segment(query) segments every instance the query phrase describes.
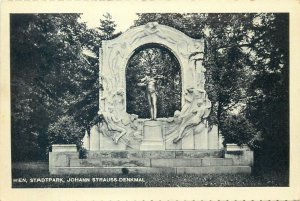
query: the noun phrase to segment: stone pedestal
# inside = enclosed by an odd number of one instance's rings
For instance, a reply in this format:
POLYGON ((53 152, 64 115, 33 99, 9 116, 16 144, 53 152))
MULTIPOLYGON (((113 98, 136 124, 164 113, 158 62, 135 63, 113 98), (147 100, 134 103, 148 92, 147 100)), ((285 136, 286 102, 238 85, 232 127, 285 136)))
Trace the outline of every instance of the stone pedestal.
POLYGON ((208 129, 208 149, 219 149, 219 143, 218 134, 218 130, 217 126, 214 126, 210 129, 208 129))
POLYGON ((125 169, 132 174, 162 174, 166 173, 170 174, 229 174, 236 173, 251 174, 251 166, 244 164, 237 164, 235 158, 223 158, 223 150, 207 150, 197 151, 193 150, 187 151, 188 150, 161 151, 154 150, 150 151, 135 151, 129 150, 127 151, 88 151, 86 159, 79 159, 79 155, 78 152, 50 152, 49 165, 49 171, 51 175, 72 175, 111 174, 112 176, 121 175, 125 169))
POLYGON ((226 144, 225 154, 224 156, 225 158, 229 158, 233 160, 233 164, 235 165, 246 166, 253 166, 254 160, 254 154, 247 145, 238 146, 237 144, 226 144))
POLYGON ((52 152, 77 152, 77 149, 76 144, 56 144, 52 145, 52 152))
POLYGON ((187 132, 186 136, 182 139, 182 150, 194 150, 195 148, 195 141, 194 137, 195 139, 194 130, 192 129, 188 131, 187 132))
POLYGON ((144 122, 143 131, 143 138, 142 142, 140 146, 140 150, 163 150, 165 149, 163 141, 163 137, 162 130, 161 122, 157 121, 155 121, 149 120, 151 121, 146 121, 144 122))
POLYGON ((77 150, 76 144, 55 144, 53 145, 52 146, 52 152, 49 152, 49 172, 52 173, 50 174, 55 173, 55 168, 68 167, 70 164, 70 160, 73 159, 79 159, 79 154, 77 150))
POLYGON ((205 124, 204 123, 200 123, 194 130, 195 136, 195 149, 196 149, 200 150, 198 149, 204 150, 208 149, 208 130, 205 124))
POLYGON ((97 131, 97 126, 93 126, 90 131, 90 142, 89 146, 90 144, 89 150, 93 151, 100 150, 100 134, 98 130, 97 131))
POLYGON ((85 131, 85 133, 84 137, 82 141, 83 141, 83 146, 86 150, 90 150, 90 137, 87 131, 85 131))

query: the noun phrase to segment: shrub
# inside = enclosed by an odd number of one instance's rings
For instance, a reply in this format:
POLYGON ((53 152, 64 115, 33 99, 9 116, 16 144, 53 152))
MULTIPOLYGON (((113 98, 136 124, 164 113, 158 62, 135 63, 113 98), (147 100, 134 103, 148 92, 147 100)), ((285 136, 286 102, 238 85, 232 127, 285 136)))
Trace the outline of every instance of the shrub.
POLYGON ((254 149, 257 145, 257 141, 261 140, 260 139, 260 134, 249 120, 242 115, 232 115, 228 117, 222 122, 222 126, 221 130, 222 134, 224 137, 224 144, 231 143, 235 143, 239 145, 244 144, 246 144, 254 149))
POLYGON ((66 115, 59 117, 57 121, 49 125, 48 130, 48 135, 49 143, 50 145, 55 144, 75 144, 79 147, 80 147, 82 143, 82 139, 84 135, 84 128, 78 125, 73 118, 73 117, 66 115))
POLYGON ((87 157, 88 150, 82 147, 80 147, 79 150, 79 158, 82 159, 86 159, 87 157))

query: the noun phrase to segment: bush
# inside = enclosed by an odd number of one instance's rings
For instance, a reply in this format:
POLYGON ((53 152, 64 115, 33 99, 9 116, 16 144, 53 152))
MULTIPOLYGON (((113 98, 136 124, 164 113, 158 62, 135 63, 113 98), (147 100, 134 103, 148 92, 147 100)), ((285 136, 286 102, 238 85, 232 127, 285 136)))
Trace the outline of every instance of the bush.
POLYGON ((66 115, 59 117, 58 120, 54 123, 50 124, 48 128, 48 135, 49 143, 50 145, 55 144, 75 144, 79 147, 81 147, 82 141, 81 141, 84 135, 84 128, 78 125, 73 118, 73 117, 66 115))
POLYGON ((224 144, 231 143, 235 143, 239 145, 246 144, 252 148, 256 147, 257 143, 260 139, 260 134, 249 120, 244 117, 245 116, 239 115, 230 115, 232 116, 228 116, 222 123, 222 127, 221 130, 222 134, 224 137, 224 144))
POLYGON ((86 159, 87 157, 88 150, 82 147, 80 147, 79 150, 79 158, 82 159, 86 159))

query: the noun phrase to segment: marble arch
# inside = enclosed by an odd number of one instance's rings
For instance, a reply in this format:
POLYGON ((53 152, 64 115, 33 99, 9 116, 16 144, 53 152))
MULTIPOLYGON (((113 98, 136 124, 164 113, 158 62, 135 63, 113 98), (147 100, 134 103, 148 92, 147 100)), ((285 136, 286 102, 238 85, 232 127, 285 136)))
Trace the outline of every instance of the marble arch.
POLYGON ((102 46, 99 53, 100 77, 100 82, 102 86, 99 93, 99 114, 102 119, 100 123, 94 126, 90 130, 90 134, 86 134, 83 140, 84 146, 89 150, 188 150, 215 149, 219 147, 218 133, 210 134, 206 119, 210 112, 211 104, 204 89, 205 79, 205 69, 202 63, 204 51, 204 41, 201 39, 194 39, 175 29, 169 26, 161 25, 156 22, 150 22, 144 25, 132 28, 113 40, 102 41, 102 46), (163 118, 159 118, 156 120, 139 118, 136 114, 128 114, 126 110, 126 69, 128 62, 135 51, 148 44, 157 44, 166 48, 175 56, 181 68, 182 98, 182 104, 181 111, 176 110, 173 117, 163 118))
MULTIPOLYGON (((196 89, 204 90, 204 75, 205 69, 202 65, 201 59, 203 59, 204 45, 204 41, 201 39, 194 39, 189 37, 183 33, 169 26, 161 25, 156 22, 150 22, 150 23, 130 29, 118 37, 112 40, 102 41, 102 47, 100 50, 100 73, 101 75, 100 79, 102 82, 104 90, 100 92, 100 110, 107 110, 109 103, 107 102, 112 102, 114 96, 119 92, 119 94, 126 92, 126 72, 125 72, 128 61, 137 48, 148 44, 158 44, 164 46, 174 54, 178 61, 181 67, 182 91, 188 88, 192 87, 196 89)), ((123 105, 117 107, 123 111, 126 109, 125 99, 123 105)), ((184 100, 182 100, 182 104, 184 104, 184 100)))

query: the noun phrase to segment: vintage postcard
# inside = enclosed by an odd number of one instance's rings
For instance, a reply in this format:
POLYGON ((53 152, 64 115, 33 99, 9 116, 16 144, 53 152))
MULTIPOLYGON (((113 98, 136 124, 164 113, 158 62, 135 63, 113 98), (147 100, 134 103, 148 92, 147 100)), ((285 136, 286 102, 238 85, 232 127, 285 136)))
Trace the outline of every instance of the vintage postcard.
POLYGON ((34 1, 5 0, 1 2, 1 147, 1 177, 0 200, 43 200, 54 201, 85 200, 259 200, 300 200, 299 117, 299 83, 297 78, 299 74, 300 30, 300 1, 292 0, 226 1, 172 1, 79 1, 73 0, 51 1, 40 0, 34 1))

